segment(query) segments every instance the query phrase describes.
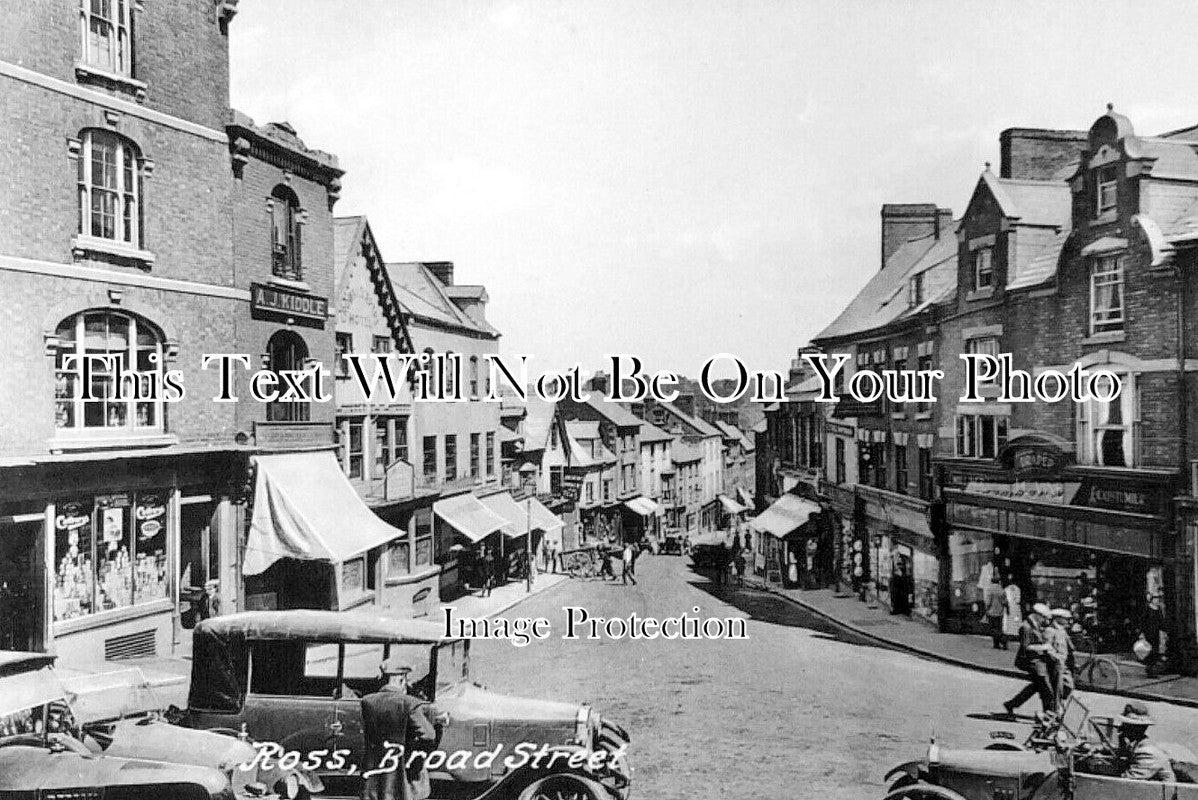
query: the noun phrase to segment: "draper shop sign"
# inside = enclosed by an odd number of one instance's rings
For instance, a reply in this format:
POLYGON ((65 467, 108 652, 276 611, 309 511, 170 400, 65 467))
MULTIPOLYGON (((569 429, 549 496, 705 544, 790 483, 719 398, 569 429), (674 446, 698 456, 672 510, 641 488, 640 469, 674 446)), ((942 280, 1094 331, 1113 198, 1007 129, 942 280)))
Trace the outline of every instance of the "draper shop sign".
POLYGON ((255 317, 268 316, 292 317, 322 326, 328 316, 328 302, 326 298, 257 283, 251 285, 251 305, 252 313, 255 317))

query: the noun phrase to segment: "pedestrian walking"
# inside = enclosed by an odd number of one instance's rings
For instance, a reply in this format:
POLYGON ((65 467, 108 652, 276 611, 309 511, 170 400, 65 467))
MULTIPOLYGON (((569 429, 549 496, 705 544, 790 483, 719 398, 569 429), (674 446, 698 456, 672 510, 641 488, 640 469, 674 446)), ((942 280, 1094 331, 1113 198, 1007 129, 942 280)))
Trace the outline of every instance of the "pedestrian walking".
POLYGON ((489 547, 484 547, 481 563, 482 571, 482 581, 483 583, 481 596, 485 597, 489 597, 495 582, 495 577, 496 561, 489 547))
POLYGON ((746 549, 740 549, 734 555, 734 566, 737 579, 737 583, 739 587, 744 587, 744 578, 746 566, 746 549))
POLYGON ((612 554, 606 545, 600 545, 598 551, 600 559, 600 569, 599 576, 606 581, 608 578, 615 579, 615 575, 611 563, 612 554))
POLYGON ((1004 620, 1007 610, 1007 599, 1005 588, 1001 584, 999 576, 995 573, 991 578, 991 582, 985 592, 985 613, 987 628, 991 634, 993 648, 1005 650, 1009 648, 1007 636, 1004 630, 1004 620))
POLYGON ((1054 711, 1056 707, 1056 697, 1051 681, 1049 662, 1051 657, 1044 633, 1044 627, 1051 614, 1050 608, 1042 603, 1037 603, 1022 624, 1020 630, 1020 642, 1015 661, 1015 667, 1028 674, 1028 684, 1010 700, 1002 704, 1008 716, 1013 716, 1016 708, 1022 705, 1034 695, 1039 695, 1043 711, 1054 711))
POLYGON ((625 544, 622 556, 623 568, 623 572, 622 576, 624 585, 631 581, 634 586, 637 582, 634 573, 634 568, 635 558, 633 545, 629 542, 625 544))
POLYGON ((362 800, 422 800, 427 797, 427 775, 414 781, 403 767, 396 768, 396 757, 401 762, 412 749, 435 744, 436 731, 421 708, 424 702, 408 694, 407 678, 411 667, 389 658, 379 666, 385 683, 380 691, 361 698, 362 729, 365 747, 363 769, 365 778, 361 794, 362 800), (401 753, 392 752, 402 747, 401 753))
POLYGON ((1007 602, 1003 622, 1003 632, 1008 637, 1019 636, 1022 624, 1022 605, 1021 590, 1015 582, 1013 575, 1009 574, 1006 577, 1006 585, 1004 591, 1007 602))
POLYGON ((640 543, 638 542, 633 549, 631 568, 631 574, 635 577, 635 571, 636 563, 643 551, 640 543))
POLYGON ((1152 647, 1144 661, 1148 678, 1158 677, 1161 658, 1161 634, 1164 628, 1164 618, 1159 595, 1153 595, 1149 600, 1141 623, 1140 634, 1147 642, 1152 647))
POLYGON ((1072 692, 1075 686, 1076 660, 1074 648, 1069 632, 1072 616, 1069 610, 1061 608, 1053 609, 1051 623, 1045 630, 1045 638, 1053 657, 1050 663, 1050 674, 1058 706, 1058 710, 1072 692))

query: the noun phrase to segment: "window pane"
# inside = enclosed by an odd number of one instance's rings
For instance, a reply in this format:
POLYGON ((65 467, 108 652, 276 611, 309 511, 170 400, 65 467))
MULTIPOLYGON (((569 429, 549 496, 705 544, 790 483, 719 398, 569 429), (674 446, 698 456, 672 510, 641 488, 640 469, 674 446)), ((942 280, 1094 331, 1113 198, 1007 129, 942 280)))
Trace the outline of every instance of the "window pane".
POLYGON ((105 498, 98 498, 96 516, 99 530, 96 540, 96 566, 97 610, 102 611, 126 607, 133 603, 133 589, 134 561, 130 545, 131 503, 128 495, 115 495, 105 498))
POLYGON ((135 544, 136 560, 134 566, 134 603, 143 603, 168 598, 169 592, 166 536, 167 511, 166 494, 154 492, 138 494, 135 518, 135 544))
POLYGON ((55 569, 53 593, 53 612, 55 620, 65 620, 87 615, 94 611, 94 588, 92 512, 94 503, 89 499, 84 501, 70 501, 59 504, 56 509, 55 526, 55 569))

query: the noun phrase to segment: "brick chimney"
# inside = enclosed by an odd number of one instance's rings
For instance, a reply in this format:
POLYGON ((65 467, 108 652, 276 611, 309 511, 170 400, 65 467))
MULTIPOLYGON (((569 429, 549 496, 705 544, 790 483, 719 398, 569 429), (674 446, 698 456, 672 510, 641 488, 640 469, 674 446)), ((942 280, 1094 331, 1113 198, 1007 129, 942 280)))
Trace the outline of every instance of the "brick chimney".
POLYGON ((1088 135, 1087 131, 1054 130, 1025 128, 1012 128, 1000 132, 1000 177, 1023 180, 1051 180, 1054 174, 1072 163, 1077 162, 1087 145, 1088 135))
POLYGON ((444 286, 450 286, 454 285, 454 266, 453 262, 425 262, 424 265, 444 286))
POLYGON ((693 394, 680 394, 672 404, 681 412, 689 416, 695 416, 695 398, 693 394))
POLYGON ((898 248, 908 240, 933 235, 938 238, 949 230, 952 220, 952 209, 939 209, 935 203, 916 203, 914 204, 884 204, 881 209, 881 268, 883 268, 890 257, 898 248))
POLYGON ((609 376, 605 371, 599 370, 594 373, 589 382, 589 390, 607 395, 609 392, 610 381, 609 376))

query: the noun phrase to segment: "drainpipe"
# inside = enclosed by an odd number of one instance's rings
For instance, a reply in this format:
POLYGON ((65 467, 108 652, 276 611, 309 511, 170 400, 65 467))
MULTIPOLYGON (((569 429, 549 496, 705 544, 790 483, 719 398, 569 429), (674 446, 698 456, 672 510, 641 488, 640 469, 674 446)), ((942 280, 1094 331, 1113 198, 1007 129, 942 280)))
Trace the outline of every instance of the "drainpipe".
MULTIPOLYGON (((1182 260, 1175 255, 1174 271, 1177 282, 1177 306, 1176 310, 1177 344, 1178 424, 1180 434, 1178 452, 1182 471, 1183 492, 1189 493, 1190 470, 1188 456, 1188 399, 1186 373, 1186 361, 1187 349, 1186 326, 1187 283, 1182 260)), ((1178 576, 1174 574, 1170 576, 1166 585, 1174 611, 1167 623, 1170 638, 1169 655, 1175 666, 1184 671, 1189 665, 1182 663, 1185 655, 1181 649, 1182 637, 1178 634, 1187 627, 1181 624, 1181 610, 1178 606, 1178 576)), ((1190 535, 1187 525, 1179 524, 1178 514, 1174 513, 1172 521, 1178 538, 1190 535)), ((1189 594, 1190 608, 1185 611, 1192 614, 1195 601, 1194 594, 1198 588, 1191 584, 1189 594)), ((1177 558, 1179 541, 1175 538, 1173 557, 1177 558)), ((1192 557, 1198 558, 1198 553, 1194 553, 1192 548, 1186 548, 1191 550, 1192 557)))

